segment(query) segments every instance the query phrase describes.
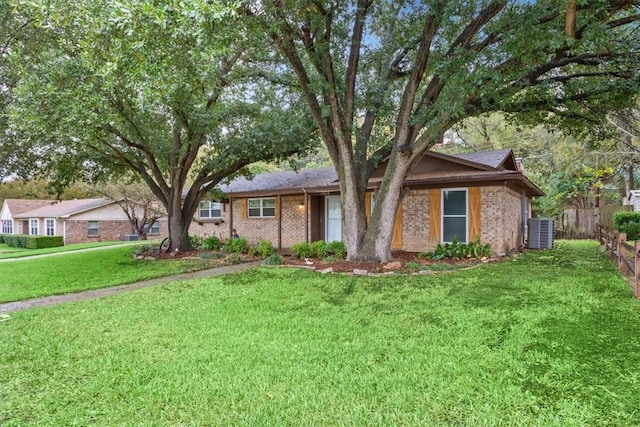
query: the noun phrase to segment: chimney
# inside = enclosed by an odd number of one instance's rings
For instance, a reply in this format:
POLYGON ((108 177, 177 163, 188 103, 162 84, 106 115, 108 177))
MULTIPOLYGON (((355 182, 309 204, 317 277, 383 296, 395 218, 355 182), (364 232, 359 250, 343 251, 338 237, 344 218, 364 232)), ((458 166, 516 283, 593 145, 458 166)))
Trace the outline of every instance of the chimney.
POLYGON ((515 158, 515 159, 517 170, 522 173, 524 173, 525 172, 524 159, 525 158, 519 157, 515 158))

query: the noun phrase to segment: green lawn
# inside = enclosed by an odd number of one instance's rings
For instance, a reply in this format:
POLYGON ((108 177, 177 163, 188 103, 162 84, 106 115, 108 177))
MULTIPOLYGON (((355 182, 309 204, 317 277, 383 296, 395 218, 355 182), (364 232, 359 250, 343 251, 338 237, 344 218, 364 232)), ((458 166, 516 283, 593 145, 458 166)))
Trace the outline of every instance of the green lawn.
POLYGON ((0 424, 4 426, 79 425, 112 426, 240 426, 305 425, 510 426, 636 426, 639 420, 640 364, 640 303, 632 297, 629 288, 594 242, 562 242, 556 250, 531 252, 514 260, 436 276, 370 277, 328 276, 302 270, 262 268, 241 274, 163 285, 103 299, 11 313, 0 325, 0 424))
MULTIPOLYGON (((113 241, 109 242, 103 242, 89 243, 75 244, 51 248, 35 249, 31 249, 11 247, 3 243, 0 243, 0 259, 17 258, 39 255, 62 252, 76 251, 77 250, 98 247, 118 245, 123 245, 123 242, 113 241)), ((133 245, 141 243, 137 242, 133 245)))
POLYGON ((58 256, 29 259, 6 262, 0 262, 0 303, 42 296, 67 293, 131 283, 142 280, 186 272, 211 266, 211 260, 179 260, 147 261, 133 259, 132 254, 138 246, 126 245, 92 251, 62 254, 58 256))

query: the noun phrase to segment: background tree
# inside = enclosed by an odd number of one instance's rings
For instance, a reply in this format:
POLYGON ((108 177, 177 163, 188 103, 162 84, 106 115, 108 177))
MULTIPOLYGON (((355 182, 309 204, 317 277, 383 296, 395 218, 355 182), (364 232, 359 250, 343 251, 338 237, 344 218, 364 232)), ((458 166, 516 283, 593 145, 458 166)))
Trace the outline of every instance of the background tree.
POLYGON ((51 199, 68 200, 92 197, 98 195, 94 191, 78 185, 72 185, 64 189, 62 193, 58 194, 49 187, 47 182, 43 180, 32 180, 26 181, 15 179, 0 183, 0 207, 6 199, 51 199))
POLYGON ((158 199, 146 184, 136 181, 136 177, 130 176, 115 182, 109 182, 94 186, 86 186, 87 192, 96 193, 115 201, 120 207, 128 219, 131 225, 132 232, 136 234, 140 240, 147 240, 149 231, 159 219, 167 215, 158 199))
POLYGON ((407 173, 431 147, 440 142, 448 129, 466 118, 494 111, 517 114, 528 123, 544 123, 576 131, 585 129, 585 123, 597 123, 602 119, 595 109, 613 110, 624 106, 638 89, 638 3, 634 1, 603 1, 575 4, 567 14, 567 1, 420 1, 390 2, 379 0, 326 1, 267 0, 255 4, 249 12, 261 25, 295 74, 322 139, 338 172, 343 205, 343 231, 349 259, 389 260, 393 224, 407 173), (388 164, 370 221, 366 221, 364 203, 367 179, 384 158, 388 164))
POLYGON ((19 70, 20 79, 13 92, 14 98, 9 113, 12 136, 10 151, 24 157, 19 162, 9 156, 2 159, 13 171, 25 176, 43 175, 61 188, 76 180, 99 181, 131 170, 148 186, 167 212, 171 249, 190 250, 188 228, 201 199, 220 182, 256 160, 280 159, 292 153, 302 151, 313 142, 313 127, 290 91, 257 84, 255 78, 247 79, 253 46, 244 38, 231 5, 203 0, 186 2, 175 0, 154 3, 138 0, 104 2, 96 0, 62 1, 21 0, 17 4, 18 15, 32 17, 44 43, 11 51, 13 69, 19 70))

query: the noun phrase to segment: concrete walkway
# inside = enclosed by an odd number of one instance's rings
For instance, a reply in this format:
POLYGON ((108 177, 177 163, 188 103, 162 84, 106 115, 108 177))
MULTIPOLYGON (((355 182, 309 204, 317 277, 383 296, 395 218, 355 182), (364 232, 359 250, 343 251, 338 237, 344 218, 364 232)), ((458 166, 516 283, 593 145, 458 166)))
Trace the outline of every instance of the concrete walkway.
POLYGON ((259 265, 261 261, 254 261, 245 263, 226 266, 177 275, 152 279, 131 284, 98 289, 75 293, 42 297, 19 301, 0 304, 0 313, 4 313, 32 308, 90 299, 104 297, 146 287, 164 284, 179 281, 217 276, 249 270, 259 265))

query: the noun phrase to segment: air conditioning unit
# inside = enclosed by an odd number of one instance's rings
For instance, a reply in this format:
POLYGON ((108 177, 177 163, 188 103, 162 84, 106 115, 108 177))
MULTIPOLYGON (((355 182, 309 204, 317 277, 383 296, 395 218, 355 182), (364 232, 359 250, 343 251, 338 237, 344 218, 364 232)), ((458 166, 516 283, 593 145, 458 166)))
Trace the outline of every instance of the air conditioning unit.
POLYGON ((139 238, 137 234, 128 234, 126 235, 125 236, 125 241, 138 241, 139 239, 139 238))
POLYGON ((528 247, 531 249, 551 249, 553 245, 554 229, 554 220, 549 218, 533 218, 529 220, 528 227, 528 247))

